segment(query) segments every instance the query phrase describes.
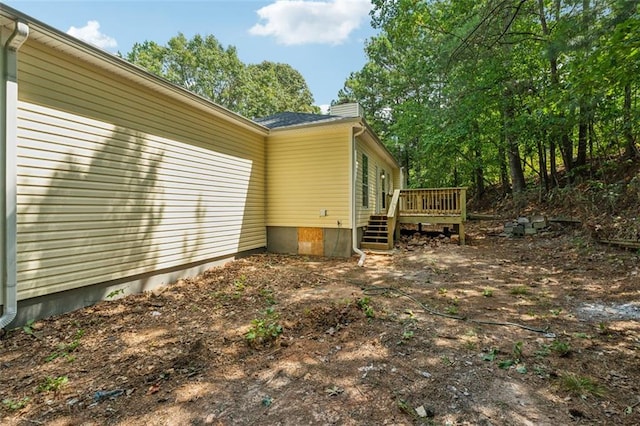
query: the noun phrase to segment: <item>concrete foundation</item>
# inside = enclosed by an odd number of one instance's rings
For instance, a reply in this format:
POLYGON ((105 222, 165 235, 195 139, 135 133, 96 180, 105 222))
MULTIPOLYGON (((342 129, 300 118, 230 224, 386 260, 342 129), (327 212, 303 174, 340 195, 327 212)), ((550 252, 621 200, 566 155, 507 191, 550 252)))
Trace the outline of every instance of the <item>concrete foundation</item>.
POLYGON ((169 285, 183 278, 195 276, 213 267, 221 266, 230 261, 253 254, 264 252, 264 248, 240 253, 233 256, 208 260, 145 274, 102 283, 25 300, 18 302, 18 311, 15 319, 6 327, 9 329, 22 326, 30 320, 36 320, 68 312, 92 305, 103 300, 113 300, 129 295, 152 290, 169 285), (117 292, 111 299, 107 295, 117 292))
POLYGON ((301 255, 313 255, 329 257, 350 257, 352 254, 351 233, 351 229, 321 228, 275 227, 267 227, 267 251, 273 253, 301 255))

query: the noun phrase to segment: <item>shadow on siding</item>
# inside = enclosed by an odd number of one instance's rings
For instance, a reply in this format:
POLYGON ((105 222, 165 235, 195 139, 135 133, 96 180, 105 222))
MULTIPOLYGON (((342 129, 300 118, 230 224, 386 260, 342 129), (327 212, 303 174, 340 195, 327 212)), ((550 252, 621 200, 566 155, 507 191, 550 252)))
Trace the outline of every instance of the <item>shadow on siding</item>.
MULTIPOLYGON (((50 167, 19 167, 18 210, 18 272, 19 292, 23 294, 27 291, 40 295, 82 287, 154 270, 160 244, 154 233, 163 215, 164 205, 155 198, 162 200, 162 190, 158 184, 158 169, 164 154, 158 150, 149 149, 142 135, 124 128, 116 128, 89 159, 86 155, 88 151, 72 149, 64 160, 50 165, 55 170, 48 179, 37 178, 50 167)), ((54 304, 40 303, 20 308, 20 317, 39 318, 86 306, 104 298, 106 289, 83 293, 83 300, 65 300, 54 304)))

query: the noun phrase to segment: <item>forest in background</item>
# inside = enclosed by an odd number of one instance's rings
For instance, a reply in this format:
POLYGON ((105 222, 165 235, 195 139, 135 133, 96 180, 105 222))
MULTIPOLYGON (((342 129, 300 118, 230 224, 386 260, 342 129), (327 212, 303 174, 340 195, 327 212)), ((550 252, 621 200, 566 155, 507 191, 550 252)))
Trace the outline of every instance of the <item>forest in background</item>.
POLYGON ((561 186, 587 180, 607 180, 607 170, 619 168, 621 160, 633 168, 640 160, 638 141, 638 84, 640 77, 640 1, 634 0, 373 0, 372 22, 381 33, 368 41, 366 48, 368 61, 362 69, 351 74, 335 103, 357 101, 363 105, 367 119, 408 172, 409 187, 469 186, 477 197, 481 197, 488 187, 498 188, 503 193, 520 193, 533 186, 543 194, 561 186))
POLYGON ((146 41, 134 44, 131 51, 121 56, 128 61, 144 68, 148 71, 210 100, 230 110, 252 119, 266 116, 285 111, 320 113, 319 107, 315 106, 313 96, 303 76, 298 71, 288 64, 265 61, 258 64, 244 64, 239 58, 236 48, 232 46, 225 47, 212 35, 194 35, 190 40, 180 33, 168 41, 166 45, 161 45, 153 41, 146 41))

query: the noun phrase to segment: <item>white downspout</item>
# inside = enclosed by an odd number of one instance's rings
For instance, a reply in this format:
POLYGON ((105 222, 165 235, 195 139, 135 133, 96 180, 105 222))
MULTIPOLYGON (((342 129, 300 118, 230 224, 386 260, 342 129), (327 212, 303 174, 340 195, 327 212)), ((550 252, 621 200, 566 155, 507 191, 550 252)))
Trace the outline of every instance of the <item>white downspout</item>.
POLYGON ((352 241, 352 250, 361 257, 358 262, 358 266, 363 267, 366 256, 364 252, 358 248, 357 233, 356 199, 357 175, 357 169, 356 140, 357 136, 360 136, 365 130, 364 126, 358 130, 354 127, 353 129, 351 153, 352 161, 352 165, 351 169, 352 173, 352 198, 351 207, 352 241))
POLYGON ((2 259, 2 275, 0 284, 4 289, 3 314, 0 318, 0 329, 4 328, 14 320, 17 314, 17 227, 16 223, 17 201, 16 189, 17 183, 17 111, 18 105, 17 52, 26 40, 29 34, 29 27, 24 21, 16 20, 15 28, 2 49, 2 75, 0 79, 4 87, 0 89, 2 107, 4 114, 0 119, 0 176, 3 194, 0 203, 2 214, 0 220, 2 224, 2 242, 5 255, 2 259))

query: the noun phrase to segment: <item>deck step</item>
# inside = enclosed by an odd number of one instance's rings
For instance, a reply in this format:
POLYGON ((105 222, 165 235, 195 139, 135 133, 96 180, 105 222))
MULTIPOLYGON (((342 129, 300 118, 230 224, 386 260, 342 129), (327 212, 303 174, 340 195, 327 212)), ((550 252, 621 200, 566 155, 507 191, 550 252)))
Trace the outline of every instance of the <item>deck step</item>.
POLYGON ((387 243, 382 243, 366 242, 362 241, 360 245, 361 245, 361 249, 376 250, 388 250, 389 248, 387 243))
POLYGON ((372 215, 369 219, 367 227, 364 232, 360 246, 364 249, 377 250, 388 250, 389 246, 388 235, 388 219, 386 215, 372 215))

